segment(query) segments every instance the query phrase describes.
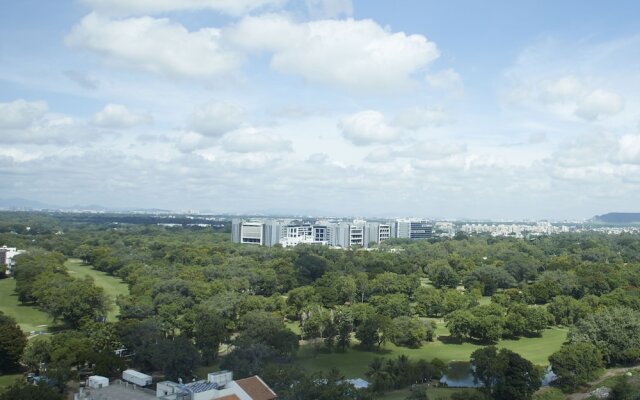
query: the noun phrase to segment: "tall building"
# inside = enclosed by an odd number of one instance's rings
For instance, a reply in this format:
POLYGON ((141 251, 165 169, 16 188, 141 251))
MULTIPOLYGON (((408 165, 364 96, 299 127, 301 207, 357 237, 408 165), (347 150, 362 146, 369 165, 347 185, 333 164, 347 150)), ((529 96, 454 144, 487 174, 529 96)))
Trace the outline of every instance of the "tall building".
POLYGON ((432 237, 433 233, 433 226, 430 222, 426 220, 408 219, 402 219, 395 222, 396 226, 397 238, 420 239, 427 239, 432 237))
POLYGON ((232 239, 233 243, 253 244, 271 247, 280 244, 285 247, 294 246, 298 244, 306 244, 329 245, 333 247, 349 248, 353 246, 368 247, 373 243, 378 244, 390 238, 427 239, 433 236, 433 227, 431 223, 425 220, 404 219, 389 223, 377 222, 369 222, 364 220, 342 221, 332 221, 320 220, 312 222, 306 222, 275 219, 251 220, 232 219, 232 239))

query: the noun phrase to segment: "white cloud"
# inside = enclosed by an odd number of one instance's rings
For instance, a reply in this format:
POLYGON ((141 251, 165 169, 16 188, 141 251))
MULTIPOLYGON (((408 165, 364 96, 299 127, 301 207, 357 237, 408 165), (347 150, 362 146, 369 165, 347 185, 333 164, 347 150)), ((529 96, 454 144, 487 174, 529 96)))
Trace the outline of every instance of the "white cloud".
POLYGON ((447 112, 440 108, 430 108, 412 107, 400 112, 395 118, 393 122, 394 125, 403 127, 409 129, 418 129, 426 127, 447 125, 453 122, 453 119, 447 112))
POLYGON ((95 51, 102 55, 111 63, 171 77, 215 79, 231 73, 241 64, 238 55, 225 49, 222 44, 221 30, 213 28, 205 28, 191 32, 181 25, 164 18, 158 19, 147 17, 116 19, 110 19, 93 12, 84 17, 65 39, 66 44, 73 47, 80 47, 95 51))
POLYGON ((618 156, 620 161, 624 163, 636 164, 640 164, 640 135, 636 134, 637 135, 625 135, 620 138, 619 143, 619 151, 618 156))
POLYGON ((541 98, 544 102, 553 103, 572 101, 581 96, 584 90, 583 84, 573 74, 543 83, 542 88, 541 98))
POLYGON ((596 89, 586 96, 580 101, 576 110, 576 115, 589 120, 594 120, 602 116, 609 116, 617 114, 624 108, 624 99, 616 93, 600 89, 596 89))
POLYGON ((270 134, 254 128, 246 128, 226 134, 221 141, 221 144, 224 149, 231 152, 244 153, 256 152, 263 153, 269 153, 290 152, 292 148, 291 142, 276 135, 270 134))
POLYGON ((194 110, 190 118, 189 124, 189 128, 206 136, 216 137, 222 135, 239 127, 243 123, 244 115, 244 111, 241 107, 231 104, 223 102, 209 102, 194 110))
POLYGON ((303 76, 308 81, 352 89, 367 90, 397 89, 411 87, 413 75, 425 67, 439 56, 437 46, 421 35, 407 35, 402 32, 393 33, 371 20, 320 20, 303 23, 296 23, 284 15, 268 14, 266 15, 246 17, 226 33, 231 41, 250 50, 272 52, 271 67, 278 72, 303 76))
POLYGON ((107 128, 128 128, 140 125, 151 123, 152 119, 150 115, 134 113, 122 105, 116 104, 108 104, 100 111, 94 115, 91 122, 95 125, 107 128))
POLYGON ((190 131, 188 131, 180 134, 177 141, 177 148, 181 151, 185 153, 190 153, 196 150, 201 149, 207 147, 207 141, 205 137, 199 133, 190 131))
POLYGON ((441 160, 453 156, 462 154, 467 151, 467 147, 464 143, 437 141, 430 142, 421 142, 415 143, 409 146, 399 148, 387 147, 382 147, 374 149, 365 157, 365 161, 376 163, 392 162, 399 158, 407 158, 422 161, 428 161, 441 160))
POLYGON ((444 90, 452 91, 456 94, 461 94, 464 90, 464 86, 462 78, 457 72, 452 69, 446 69, 433 73, 427 74, 425 79, 429 86, 439 89, 444 90))
POLYGON ((8 143, 21 143, 67 145, 76 142, 83 141, 100 136, 94 130, 88 129, 85 125, 77 123, 73 118, 66 116, 46 116, 36 120, 30 125, 24 128, 6 129, 0 129, 0 139, 8 143))
POLYGON ((84 3, 102 12, 106 12, 123 15, 134 14, 153 14, 186 10, 200 10, 207 9, 235 16, 244 14, 259 9, 266 7, 278 7, 284 4, 288 0, 133 0, 80 0, 84 3))
POLYGON ((336 18, 342 16, 351 16, 353 13, 353 5, 351 0, 305 0, 308 9, 310 14, 313 18, 336 18))
POLYGON ((0 129, 17 129, 26 128, 33 124, 37 120, 44 116, 48 109, 47 103, 43 101, 37 101, 31 102, 21 99, 19 99, 14 101, 6 103, 0 103, 0 129))
POLYGON ((372 110, 367 110, 346 117, 341 120, 338 125, 346 139, 357 145, 366 145, 374 143, 380 143, 389 142, 397 139, 400 133, 398 129, 389 125, 385 120, 384 115, 380 112, 372 110))

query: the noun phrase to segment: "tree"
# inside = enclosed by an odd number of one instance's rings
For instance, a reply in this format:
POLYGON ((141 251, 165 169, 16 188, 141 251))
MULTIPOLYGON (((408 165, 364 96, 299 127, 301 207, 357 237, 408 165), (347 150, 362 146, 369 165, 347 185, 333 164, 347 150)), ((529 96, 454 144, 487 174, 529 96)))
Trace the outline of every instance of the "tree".
POLYGON ((507 289, 516 285, 515 279, 504 269, 493 266, 481 266, 470 273, 463 281, 466 288, 480 287, 484 296, 490 296, 499 288, 507 289))
POLYGON ((373 296, 370 298, 370 302, 379 314, 384 315, 390 318, 394 318, 400 316, 406 316, 411 314, 411 309, 409 300, 406 295, 397 293, 380 296, 373 296))
POLYGON ((8 387, 7 389, 0 393, 0 400, 14 400, 18 399, 23 400, 63 400, 64 396, 52 389, 44 383, 36 385, 31 385, 21 380, 8 387))
POLYGON ((600 369, 603 367, 602 353, 594 345, 584 342, 564 344, 561 349, 551 355, 549 359, 553 371, 558 377, 557 384, 567 390, 571 390, 596 378, 599 374, 600 369))
POLYGON ((287 328, 281 318, 265 312, 259 311, 253 311, 243 316, 240 322, 240 326, 241 332, 235 340, 236 346, 247 348, 253 344, 260 343, 269 346, 278 354, 284 356, 292 356, 298 350, 298 338, 296 334, 287 328))
POLYGON ((220 344, 229 338, 227 330, 227 321, 214 310, 204 309, 194 310, 193 332, 193 336, 196 346, 201 353, 203 362, 208 365, 217 359, 220 344))
POLYGON ((27 344, 27 340, 21 329, 13 318, 5 315, 0 311, 0 373, 4 374, 17 371, 19 368, 19 361, 27 344))
POLYGON ((591 311, 584 303, 569 296, 556 296, 550 302, 547 309, 553 316, 556 324, 568 326, 572 325, 587 315, 591 311))
POLYGON ((456 288, 460 280, 459 276, 447 262, 443 262, 434 266, 430 268, 429 276, 433 284, 437 288, 441 288, 445 287, 452 288, 456 288))
POLYGON ((418 314, 423 317, 436 317, 442 315, 444 310, 444 298, 443 291, 434 288, 424 287, 419 287, 414 294, 414 299, 416 303, 415 309, 418 314))
POLYGON ((495 347, 491 346, 474 351, 471 362, 474 378, 483 384, 483 390, 497 400, 524 400, 531 399, 532 395, 541 385, 542 372, 530 362, 519 355, 507 349, 502 349, 498 352, 495 347))
POLYGON ((360 342, 361 346, 368 349, 372 349, 376 344, 379 349, 383 343, 385 343, 388 338, 392 324, 392 320, 387 316, 375 314, 364 320, 359 326, 356 331, 356 337, 360 342))
POLYGON ((413 318, 406 316, 402 316, 394 319, 392 328, 390 334, 390 339, 396 346, 418 347, 426 340, 431 340, 435 329, 433 325, 427 322, 424 322, 418 318, 413 318))
POLYGON ((353 317, 351 311, 348 307, 344 306, 336 307, 334 315, 334 323, 336 327, 338 339, 337 340, 337 344, 338 350, 343 351, 350 345, 351 335, 352 330, 353 332, 353 317))
POLYGON ((618 363, 628 363, 634 361, 627 358, 626 354, 627 350, 634 349, 640 349, 640 311, 636 311, 628 308, 612 308, 588 315, 577 323, 569 332, 568 339, 571 343, 584 342, 590 343, 597 347, 600 352, 603 356, 606 364, 611 365, 618 363))
POLYGON ((71 327, 79 327, 82 319, 92 319, 105 315, 109 305, 109 298, 104 294, 104 289, 95 285, 93 279, 88 276, 82 279, 75 279, 59 274, 41 274, 34 284, 34 294, 40 307, 55 319, 61 319, 71 327))
POLYGON ((42 363, 47 364, 51 361, 51 354, 53 350, 50 337, 46 335, 39 335, 29 340, 24 350, 22 357, 22 363, 31 371, 38 372, 42 363))
POLYGON ((179 378, 189 379, 193 376, 193 372, 200 362, 200 356, 198 350, 190 339, 183 334, 173 340, 167 339, 162 340, 157 347, 157 354, 156 356, 157 362, 161 367, 165 376, 169 379, 176 380, 179 378))

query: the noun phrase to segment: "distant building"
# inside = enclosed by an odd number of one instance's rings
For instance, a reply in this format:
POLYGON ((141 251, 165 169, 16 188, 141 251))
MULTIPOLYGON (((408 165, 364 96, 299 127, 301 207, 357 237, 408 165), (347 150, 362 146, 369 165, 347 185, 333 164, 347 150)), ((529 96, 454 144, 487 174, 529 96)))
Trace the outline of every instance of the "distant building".
POLYGON ((0 248, 0 265, 4 265, 6 268, 6 274, 9 275, 12 273, 13 267, 15 264, 14 257, 25 252, 24 250, 19 250, 16 248, 8 247, 5 245, 0 248))
POLYGON ((402 219, 395 222, 396 226, 397 238, 418 239, 430 239, 433 235, 433 226, 430 222, 426 220, 410 219, 402 219))
POLYGON ((269 219, 258 220, 254 219, 247 220, 236 219, 232 221, 232 241, 236 243, 261 245, 270 247, 280 243, 284 248, 301 244, 328 245, 333 247, 350 248, 355 246, 367 248, 372 244, 379 244, 391 238, 427 239, 433 237, 433 225, 427 220, 399 220, 391 222, 371 222, 363 220, 343 221, 335 221, 319 220, 312 222, 304 222, 287 220, 269 219))

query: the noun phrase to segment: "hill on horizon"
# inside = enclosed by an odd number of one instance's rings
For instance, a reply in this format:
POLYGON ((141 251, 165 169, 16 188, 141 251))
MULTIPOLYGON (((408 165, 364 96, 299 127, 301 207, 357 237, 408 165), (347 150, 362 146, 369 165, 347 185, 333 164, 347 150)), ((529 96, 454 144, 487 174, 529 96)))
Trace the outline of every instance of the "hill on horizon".
POLYGON ((640 213, 611 212, 606 214, 595 216, 592 221, 599 222, 618 224, 625 224, 640 223, 640 213))

